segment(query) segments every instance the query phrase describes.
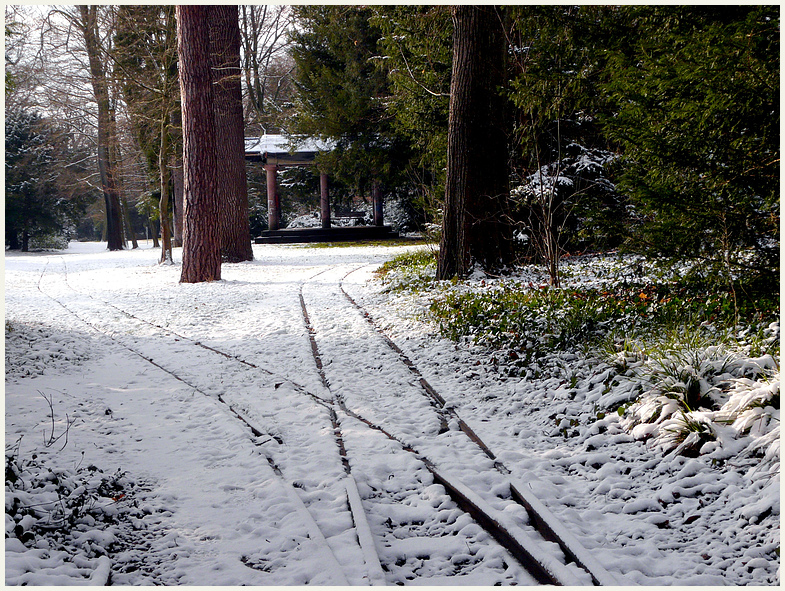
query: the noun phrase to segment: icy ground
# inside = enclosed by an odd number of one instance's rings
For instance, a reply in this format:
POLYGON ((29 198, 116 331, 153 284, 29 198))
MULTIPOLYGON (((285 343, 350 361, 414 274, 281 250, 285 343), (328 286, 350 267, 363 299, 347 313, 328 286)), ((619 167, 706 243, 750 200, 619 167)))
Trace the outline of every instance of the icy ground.
MULTIPOLYGON (((779 474, 758 471, 748 462, 712 464, 708 458, 668 454, 626 432, 615 412, 599 420, 592 393, 604 384, 594 365, 576 353, 563 353, 554 363, 568 367, 573 378, 504 378, 487 370, 482 349, 458 346, 437 336, 433 326, 421 320, 425 298, 385 293, 372 271, 383 262, 412 247, 307 248, 300 246, 254 246, 254 262, 223 265, 221 282, 179 285, 180 266, 159 266, 157 248, 108 253, 102 244, 74 244, 63 253, 5 254, 6 584, 172 584, 239 585, 368 584, 371 580, 347 510, 342 468, 326 408, 304 391, 329 398, 316 369, 301 306, 306 305, 329 383, 360 415, 383 424, 465 478, 494 485, 485 456, 475 454, 452 427, 442 434, 411 385, 412 375, 394 365, 361 315, 340 294, 339 284, 371 314, 448 403, 585 546, 602 565, 627 585, 779 585, 779 474), (246 365, 192 344, 195 340, 245 361, 246 365), (256 427, 256 435, 234 415, 237 411, 256 427)), ((415 461, 382 436, 344 418, 342 428, 357 484, 388 584, 462 585, 533 584, 532 579, 464 515, 455 510, 415 461), (433 506, 454 516, 445 522, 431 519, 433 506)))

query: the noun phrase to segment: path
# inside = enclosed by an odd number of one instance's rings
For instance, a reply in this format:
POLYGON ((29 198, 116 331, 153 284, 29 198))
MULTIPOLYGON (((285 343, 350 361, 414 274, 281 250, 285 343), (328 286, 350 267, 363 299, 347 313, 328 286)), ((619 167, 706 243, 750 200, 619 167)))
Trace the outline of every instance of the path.
MULTIPOLYGON (((122 469, 146 485, 139 499, 159 518, 147 526, 148 547, 144 555, 128 551, 113 563, 113 583, 216 584, 351 584, 460 581, 464 584, 529 584, 537 582, 515 559, 455 503, 418 458, 403 448, 417 447, 440 466, 487 491, 504 484, 486 454, 430 403, 409 369, 341 293, 341 279, 370 263, 367 249, 330 251, 328 256, 282 249, 254 263, 224 266, 224 281, 212 284, 182 285, 176 282, 177 268, 156 266, 149 252, 50 255, 7 258, 7 319, 15 330, 32 338, 42 365, 34 377, 10 379, 7 384, 7 442, 23 435, 22 450, 73 466, 84 460, 109 470, 122 469), (58 426, 66 415, 75 421, 64 450, 41 449, 35 436, 49 419, 40 391, 52 394, 58 426), (315 367, 311 336, 324 362, 324 383, 315 367), (338 398, 352 414, 338 416, 333 405, 338 398), (312 326, 304 324, 303 305, 312 326), (342 461, 337 433, 346 454, 342 461)), ((526 526, 526 512, 493 495, 486 495, 499 511, 514 517, 515 527, 526 526)), ((390 256, 390 249, 380 250, 377 263, 390 256)), ((61 576, 62 565, 50 568, 52 577, 61 576)))

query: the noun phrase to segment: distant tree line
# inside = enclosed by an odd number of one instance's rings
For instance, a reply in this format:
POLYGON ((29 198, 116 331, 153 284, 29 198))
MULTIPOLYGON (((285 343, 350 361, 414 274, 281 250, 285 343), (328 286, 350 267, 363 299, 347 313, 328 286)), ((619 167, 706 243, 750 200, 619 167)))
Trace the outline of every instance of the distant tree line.
MULTIPOLYGON (((230 79, 239 81, 245 136, 273 132, 333 139, 337 149, 321 157, 315 170, 290 170, 284 182, 295 200, 312 199, 320 169, 331 174, 331 192, 338 199, 377 191, 405 202, 420 228, 439 229, 441 278, 466 275, 475 264, 494 272, 521 261, 544 263, 558 285, 560 260, 565 254, 620 247, 654 256, 698 258, 724 281, 740 274, 773 278, 779 273, 779 14, 778 6, 335 6, 244 6, 234 11, 241 52, 230 79)), ((57 203, 77 212, 103 193, 103 228, 129 238, 141 222, 181 246, 184 204, 182 95, 174 7, 156 6, 71 7, 41 15, 35 25, 43 44, 33 45, 22 30, 32 18, 6 6, 6 113, 52 131, 41 137, 69 137, 50 157, 71 173, 71 192, 57 203), (103 161, 115 167, 118 181, 107 184, 98 166, 103 161), (31 89, 44 86, 46 100, 31 89), (92 162, 96 168, 73 173, 92 162)), ((248 214, 240 203, 226 209, 251 219, 256 232, 264 225, 264 182, 248 167, 248 214)), ((10 233, 7 215, 6 245, 19 246, 22 229, 10 233)), ((224 260, 239 260, 223 246, 224 260)), ((219 198, 226 203, 241 188, 219 198)))
MULTIPOLYGON (((83 171, 70 179, 72 192, 84 194, 85 199, 68 205, 79 223, 48 225, 51 236, 103 239, 111 250, 137 245, 137 235, 150 236, 162 248, 161 261, 171 261, 171 246, 183 246, 185 191, 181 94, 178 63, 177 22, 174 6, 133 6, 87 5, 59 7, 6 6, 6 115, 36 116, 37 127, 67 135, 79 150, 57 152, 62 170, 83 171)), ((231 7, 231 41, 238 64, 228 64, 225 49, 212 53, 210 71, 218 91, 214 102, 219 142, 232 142, 242 152, 243 127, 253 134, 265 129, 275 131, 289 98, 290 59, 284 52, 288 42, 285 34, 291 21, 288 6, 231 7), (221 118, 236 117, 239 112, 240 126, 231 140, 222 136, 229 128, 221 118), (235 99, 235 84, 243 94, 235 99), (234 97, 228 101, 223 99, 229 92, 234 97)), ((248 223, 248 205, 243 203, 244 184, 218 184, 233 205, 222 209, 220 256, 227 261, 246 260, 252 256, 248 223)), ((227 20, 210 20, 213 47, 220 48, 226 39, 227 20)), ((20 242, 21 232, 11 232, 7 224, 6 247, 14 247, 20 242)), ((58 202, 65 208, 64 194, 58 202)))

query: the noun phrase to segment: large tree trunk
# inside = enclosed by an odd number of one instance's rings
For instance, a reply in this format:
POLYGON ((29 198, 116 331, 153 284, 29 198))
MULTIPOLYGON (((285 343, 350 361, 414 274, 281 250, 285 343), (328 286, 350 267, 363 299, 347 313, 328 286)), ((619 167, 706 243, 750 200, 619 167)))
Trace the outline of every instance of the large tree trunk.
POLYGON ((512 231, 507 213, 509 194, 508 159, 503 100, 497 90, 503 80, 506 46, 498 10, 492 6, 460 6, 453 7, 454 38, 448 138, 447 174, 442 238, 437 269, 437 279, 466 276, 475 260, 486 270, 494 269, 510 262, 512 258, 512 231))
POLYGON ((221 278, 219 207, 216 172, 217 164, 213 95, 209 63, 210 45, 208 19, 209 7, 192 5, 177 5, 177 18, 179 70, 182 99, 183 148, 185 196, 184 215, 183 256, 181 282, 190 283, 217 280, 221 278))
POLYGON ((222 259, 229 262, 236 262, 253 260, 250 231, 245 161, 243 112, 242 101, 240 59, 240 36, 238 6, 229 5, 209 6, 211 72, 214 90, 217 152, 219 157, 217 170, 219 197, 221 208, 221 249, 222 259))
POLYGON ((374 179, 372 183, 373 220, 373 224, 376 226, 383 226, 384 223, 383 218, 384 205, 380 181, 378 179, 374 179))
POLYGON ((80 5, 79 9, 82 22, 83 32, 91 76, 91 82, 98 109, 97 143, 98 161, 101 184, 105 202, 106 214, 107 241, 109 250, 120 250, 124 248, 123 237, 121 202, 117 182, 118 173, 116 163, 111 156, 111 110, 108 83, 101 57, 97 20, 97 6, 80 5))

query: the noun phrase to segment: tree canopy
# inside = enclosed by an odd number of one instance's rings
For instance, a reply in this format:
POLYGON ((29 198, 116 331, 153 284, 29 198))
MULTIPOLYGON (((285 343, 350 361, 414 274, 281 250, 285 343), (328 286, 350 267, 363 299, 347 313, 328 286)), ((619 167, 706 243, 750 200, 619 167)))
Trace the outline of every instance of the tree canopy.
MULTIPOLYGON (((504 225, 483 231, 497 253, 472 253, 473 261, 488 269, 502 260, 547 263, 553 282, 558 283, 559 261, 565 254, 617 247, 658 257, 693 257, 718 270, 726 282, 741 274, 779 275, 779 8, 775 6, 526 6, 494 10, 504 51, 502 68, 487 89, 496 102, 484 118, 504 113, 503 131, 473 161, 494 153, 492 160, 505 162, 507 189, 499 189, 504 225)), ((332 139, 336 150, 319 158, 317 171, 330 172, 330 196, 338 199, 380 192, 400 199, 431 228, 441 227, 456 166, 448 162, 450 104, 455 74, 465 72, 454 63, 456 32, 450 6, 301 6, 287 7, 244 7, 236 12, 241 45, 240 78, 246 135, 276 132, 332 139)), ((113 176, 103 189, 118 194, 127 214, 126 200, 154 218, 169 207, 168 190, 182 196, 180 94, 172 7, 105 7, 54 9, 31 20, 21 8, 6 9, 6 117, 39 112, 63 122, 72 137, 62 158, 95 167, 79 181, 98 188, 101 174, 113 176)), ((314 171, 288 171, 282 177, 288 207, 313 208, 319 183, 314 171)), ((259 171, 249 170, 249 214, 253 220, 265 218, 264 184, 258 181, 259 171)), ((462 212, 478 220, 489 216, 473 188, 462 212)), ((117 211, 111 212, 116 236, 117 211)))
POLYGON ((762 269, 774 267, 779 245, 779 8, 772 6, 630 8, 625 37, 641 41, 613 49, 605 90, 615 106, 614 115, 605 117, 604 132, 618 144, 624 159, 619 186, 635 204, 637 217, 633 245, 655 254, 701 256, 725 266, 728 273, 750 264, 762 269), (737 258, 749 246, 756 253, 753 261, 737 258))

